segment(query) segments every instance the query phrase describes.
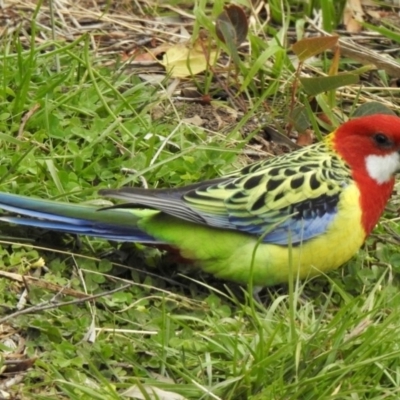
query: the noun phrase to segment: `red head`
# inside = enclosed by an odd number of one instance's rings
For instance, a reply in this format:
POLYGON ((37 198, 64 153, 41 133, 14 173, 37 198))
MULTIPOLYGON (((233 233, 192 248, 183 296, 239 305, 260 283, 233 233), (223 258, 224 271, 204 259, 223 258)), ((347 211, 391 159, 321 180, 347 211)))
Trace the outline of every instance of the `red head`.
POLYGON ((355 119, 341 125, 334 133, 332 139, 332 146, 351 168, 353 176, 361 193, 360 201, 363 212, 363 224, 367 234, 371 231, 381 215, 393 189, 395 172, 400 172, 400 117, 390 115, 376 114, 355 119))

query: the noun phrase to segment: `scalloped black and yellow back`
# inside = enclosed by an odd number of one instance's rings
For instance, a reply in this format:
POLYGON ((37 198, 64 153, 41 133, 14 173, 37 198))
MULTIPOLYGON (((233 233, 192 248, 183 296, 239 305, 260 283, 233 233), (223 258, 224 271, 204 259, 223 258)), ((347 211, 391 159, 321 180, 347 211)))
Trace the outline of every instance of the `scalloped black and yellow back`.
POLYGON ((182 199, 187 207, 198 213, 207 225, 227 229, 238 230, 259 236, 263 235, 263 242, 287 245, 290 241, 293 245, 297 245, 325 232, 336 215, 341 192, 352 182, 351 172, 348 166, 337 156, 332 151, 325 141, 298 151, 250 165, 227 177, 221 182, 204 182, 201 186, 182 193, 182 199))

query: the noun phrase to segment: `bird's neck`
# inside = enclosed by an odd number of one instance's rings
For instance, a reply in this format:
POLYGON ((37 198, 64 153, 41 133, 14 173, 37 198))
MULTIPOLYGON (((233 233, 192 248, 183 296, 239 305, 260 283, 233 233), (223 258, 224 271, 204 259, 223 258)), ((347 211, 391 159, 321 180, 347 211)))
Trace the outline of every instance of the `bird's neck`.
POLYGON ((362 212, 362 224, 367 235, 369 235, 379 220, 392 193, 395 181, 392 178, 390 181, 380 184, 366 174, 366 171, 354 170, 352 174, 355 182, 360 192, 360 204, 362 212))

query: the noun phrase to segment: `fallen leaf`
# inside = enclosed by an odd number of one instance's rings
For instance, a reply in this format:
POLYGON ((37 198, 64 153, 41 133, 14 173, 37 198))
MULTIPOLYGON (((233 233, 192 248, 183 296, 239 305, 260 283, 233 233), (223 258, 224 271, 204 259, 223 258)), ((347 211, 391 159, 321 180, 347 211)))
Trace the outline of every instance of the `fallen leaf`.
POLYGON ((314 135, 312 130, 308 129, 307 130, 301 133, 299 133, 298 137, 297 142, 296 142, 298 146, 307 146, 312 144, 314 140, 314 135))
POLYGON ((33 357, 35 358, 29 358, 18 360, 7 360, 5 363, 6 367, 4 373, 9 373, 24 372, 33 366, 37 359, 37 357, 33 357))
POLYGON ((364 12, 361 5, 360 0, 347 0, 344 11, 343 16, 343 22, 346 27, 346 30, 351 33, 357 33, 361 31, 362 27, 364 12))
POLYGON ((206 70, 209 66, 214 64, 219 55, 219 50, 212 50, 208 53, 207 45, 202 46, 198 41, 191 49, 185 44, 180 43, 169 48, 165 53, 161 64, 165 67, 167 72, 171 77, 182 78, 195 75, 206 70))

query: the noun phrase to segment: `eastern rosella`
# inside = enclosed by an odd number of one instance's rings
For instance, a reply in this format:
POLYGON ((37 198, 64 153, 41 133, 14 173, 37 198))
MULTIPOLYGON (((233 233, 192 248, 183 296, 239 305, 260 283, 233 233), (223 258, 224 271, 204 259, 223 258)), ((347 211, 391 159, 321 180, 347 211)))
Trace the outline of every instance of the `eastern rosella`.
POLYGON ((400 118, 387 115, 371 115, 346 122, 320 142, 288 154, 255 163, 227 176, 174 189, 157 189, 124 188, 117 190, 101 190, 100 194, 126 202, 111 209, 98 210, 94 207, 42 200, 0 192, 0 208, 20 216, 3 215, 0 219, 11 223, 46 228, 74 234, 84 234, 111 240, 139 242, 177 250, 182 259, 195 264, 217 277, 246 284, 252 279, 255 286, 274 285, 288 280, 289 268, 293 268, 293 276, 306 277, 338 268, 355 254, 378 221, 392 192, 395 173, 400 170, 400 118))

